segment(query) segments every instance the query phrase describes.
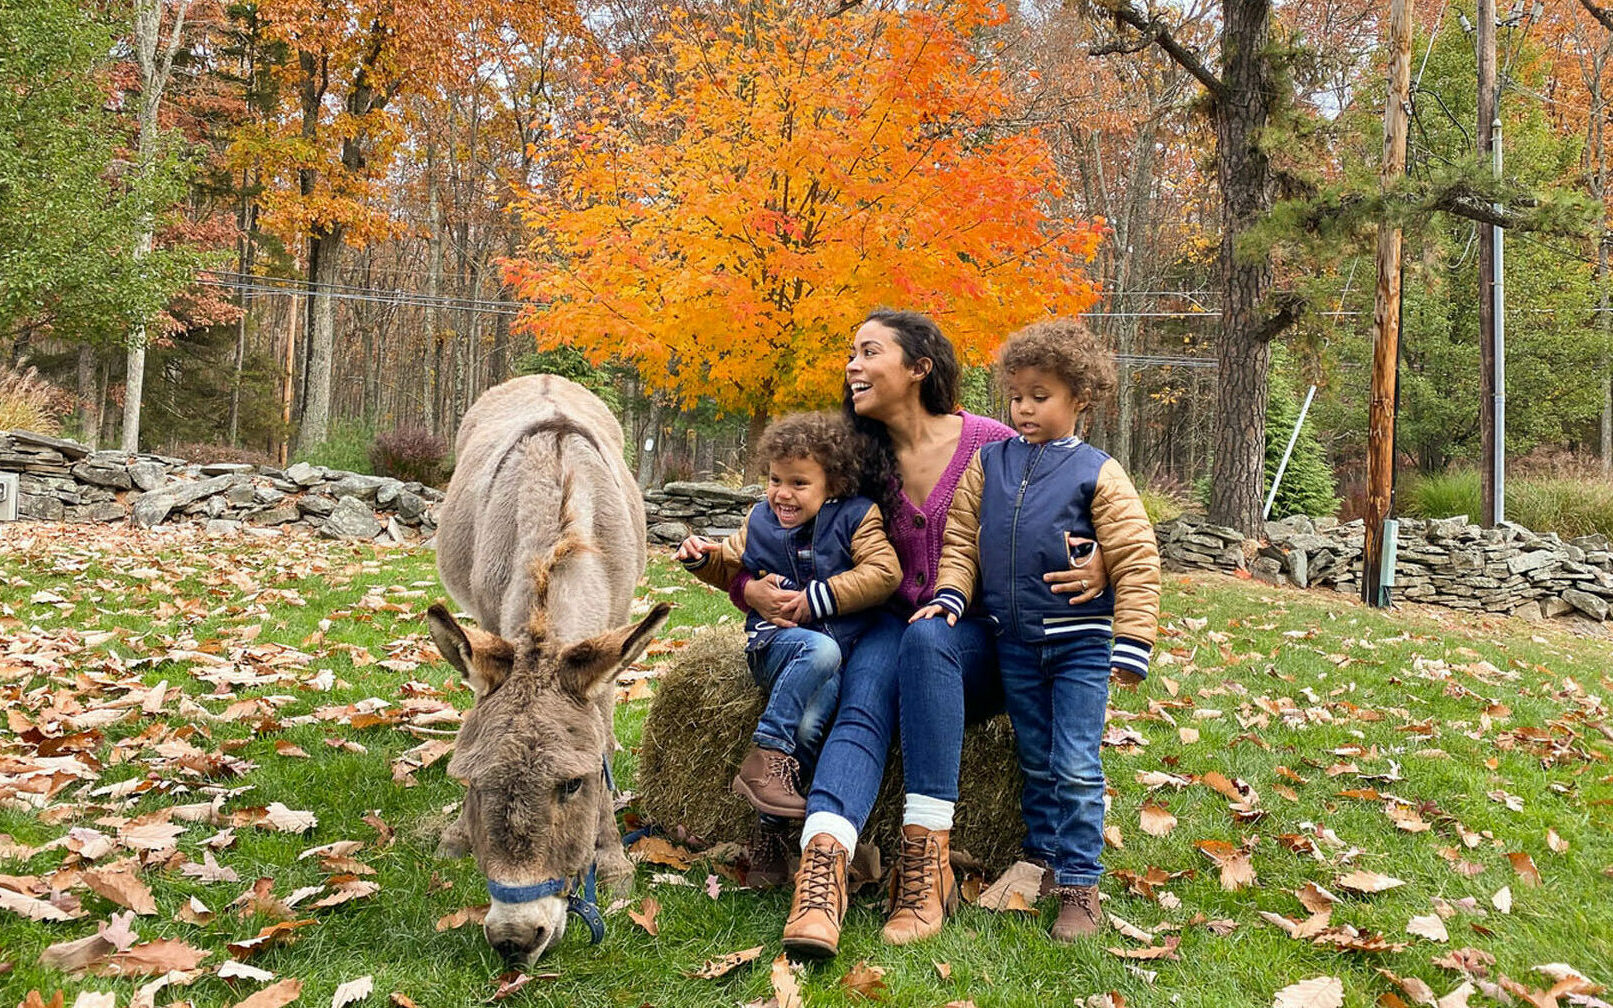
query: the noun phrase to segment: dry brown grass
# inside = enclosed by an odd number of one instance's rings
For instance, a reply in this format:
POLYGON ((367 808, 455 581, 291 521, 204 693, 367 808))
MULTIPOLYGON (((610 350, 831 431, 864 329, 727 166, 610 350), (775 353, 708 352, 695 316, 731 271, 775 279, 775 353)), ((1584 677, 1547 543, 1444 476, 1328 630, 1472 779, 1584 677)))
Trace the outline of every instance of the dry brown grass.
POLYGON ((60 432, 62 418, 72 409, 73 400, 70 394, 42 379, 34 366, 24 366, 20 370, 0 363, 0 430, 26 430, 53 436, 60 432))

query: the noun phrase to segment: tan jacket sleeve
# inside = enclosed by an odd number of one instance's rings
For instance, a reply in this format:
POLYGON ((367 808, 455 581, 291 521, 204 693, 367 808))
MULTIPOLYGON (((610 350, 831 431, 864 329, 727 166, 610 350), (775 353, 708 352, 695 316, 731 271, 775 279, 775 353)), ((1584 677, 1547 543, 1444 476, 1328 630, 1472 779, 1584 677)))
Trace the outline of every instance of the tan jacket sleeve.
POLYGON ((871 504, 852 536, 851 544, 853 568, 808 585, 808 595, 815 620, 836 613, 849 613, 873 607, 885 601, 898 588, 902 577, 899 558, 884 529, 882 513, 877 505, 871 504), (825 590, 817 590, 820 583, 825 590))
POLYGON ((968 464, 957 485, 947 514, 933 600, 961 617, 974 595, 979 569, 978 539, 980 501, 984 483, 983 466, 978 451, 968 464))
POLYGON ((1116 640, 1115 664, 1121 664, 1124 644, 1142 652, 1143 672, 1147 672, 1147 656, 1156 638, 1161 588, 1160 560, 1155 534, 1136 489, 1118 462, 1111 459, 1101 468, 1091 508, 1092 522, 1115 596, 1113 634, 1116 640))
POLYGON ((728 591, 733 581, 743 570, 740 562, 745 549, 750 514, 746 514, 738 530, 722 541, 720 552, 703 555, 695 561, 682 562, 684 567, 698 579, 717 588, 728 591))

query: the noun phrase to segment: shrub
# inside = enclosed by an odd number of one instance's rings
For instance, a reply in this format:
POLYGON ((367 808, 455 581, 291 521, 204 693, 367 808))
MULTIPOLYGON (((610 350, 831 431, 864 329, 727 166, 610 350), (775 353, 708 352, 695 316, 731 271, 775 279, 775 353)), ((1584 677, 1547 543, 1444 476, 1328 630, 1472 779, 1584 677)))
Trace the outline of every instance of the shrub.
POLYGON ((431 485, 438 483, 444 477, 444 464, 448 449, 445 440, 422 427, 415 426, 396 429, 378 435, 369 449, 369 459, 375 474, 431 485))
POLYGON ((1179 517, 1186 509, 1183 501, 1175 495, 1150 488, 1141 488, 1138 493, 1151 523, 1156 525, 1179 517))
POLYGON ((274 466, 275 460, 266 452, 258 448, 239 447, 201 442, 180 442, 166 449, 164 453, 191 462, 204 464, 213 463, 246 464, 262 467, 274 466))
POLYGON ((371 473, 368 449, 373 436, 373 428, 361 421, 348 420, 344 421, 333 421, 326 438, 311 450, 297 454, 293 461, 302 461, 336 470, 367 474, 371 473))
MULTIPOLYGON (((1553 532, 1568 538, 1598 533, 1613 537, 1613 482, 1596 478, 1526 477, 1506 480, 1505 518, 1537 532, 1553 532)), ((1469 470, 1429 476, 1416 476, 1402 479, 1397 495, 1398 508, 1407 516, 1433 518, 1465 514, 1477 522, 1482 514, 1481 482, 1478 472, 1469 470)))
MULTIPOLYGON (((1325 451, 1315 433, 1314 412, 1307 415, 1286 467, 1268 518, 1274 520, 1296 515, 1319 517, 1332 516, 1339 508, 1336 478, 1325 451)), ((1261 502, 1268 494, 1299 415, 1300 402, 1292 386, 1274 367, 1271 373, 1266 422, 1266 443, 1261 502)), ((1207 511, 1211 492, 1209 473, 1194 481, 1194 498, 1207 511)))
POLYGON ((39 377, 37 369, 30 366, 18 370, 0 363, 0 430, 27 430, 46 435, 56 435, 61 431, 61 419, 72 409, 73 401, 69 394, 39 377))

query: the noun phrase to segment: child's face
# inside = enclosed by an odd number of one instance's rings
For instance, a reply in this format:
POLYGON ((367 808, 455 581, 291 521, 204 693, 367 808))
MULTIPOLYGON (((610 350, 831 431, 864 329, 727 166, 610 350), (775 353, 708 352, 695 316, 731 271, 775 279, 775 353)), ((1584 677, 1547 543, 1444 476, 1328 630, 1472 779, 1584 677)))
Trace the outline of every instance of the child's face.
POLYGON ((813 458, 783 458, 769 462, 769 475, 766 500, 781 525, 786 528, 796 528, 815 518, 827 498, 828 482, 823 467, 813 458))
POLYGON ((1041 443, 1074 434, 1076 419, 1087 403, 1075 398, 1070 388, 1056 375, 1039 368, 1025 367, 1008 374, 1006 380, 1011 420, 1014 427, 1029 443, 1041 443))

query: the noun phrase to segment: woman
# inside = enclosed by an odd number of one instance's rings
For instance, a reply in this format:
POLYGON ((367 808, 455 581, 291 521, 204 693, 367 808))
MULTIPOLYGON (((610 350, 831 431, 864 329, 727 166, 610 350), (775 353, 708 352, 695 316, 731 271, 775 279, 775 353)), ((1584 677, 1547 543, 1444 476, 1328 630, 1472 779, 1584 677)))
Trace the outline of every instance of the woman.
MULTIPOLYGON (((834 956, 847 903, 846 865, 879 791, 892 734, 900 727, 906 790, 901 841, 884 941, 900 945, 936 934, 957 898, 949 860, 949 839, 965 720, 983 719, 1002 710, 991 624, 973 612, 950 628, 942 619, 906 624, 907 614, 931 597, 947 514, 960 475, 981 444, 1013 436, 1010 427, 956 409, 960 369, 954 349, 933 321, 918 313, 878 309, 856 331, 847 368, 843 408, 877 447, 861 492, 880 502, 904 577, 888 612, 881 613, 849 657, 843 675, 839 710, 817 765, 802 833, 803 853, 782 942, 796 956, 834 956)), ((797 593, 783 590, 770 578, 735 582, 745 604, 781 624, 797 593)), ((1100 562, 1043 576, 1057 591, 1083 602, 1104 589, 1100 562)))

